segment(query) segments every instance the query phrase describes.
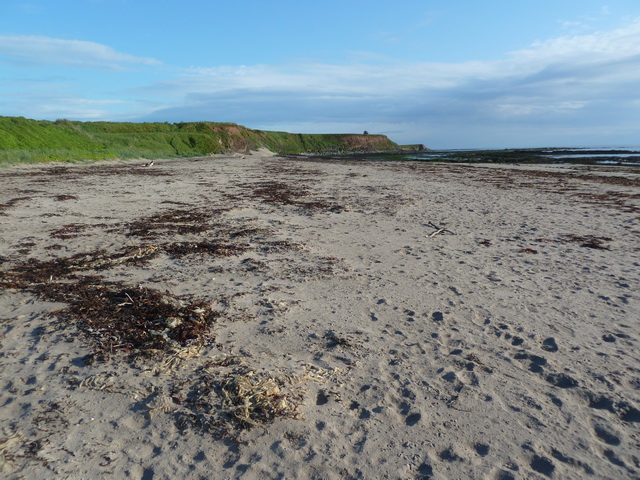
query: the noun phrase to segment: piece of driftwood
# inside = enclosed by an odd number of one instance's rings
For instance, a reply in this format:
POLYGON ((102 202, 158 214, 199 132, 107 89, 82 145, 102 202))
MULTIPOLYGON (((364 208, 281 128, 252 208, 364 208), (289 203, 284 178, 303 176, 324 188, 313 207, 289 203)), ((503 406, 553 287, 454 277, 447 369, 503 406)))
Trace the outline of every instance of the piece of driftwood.
POLYGON ((435 229, 435 231, 429 235, 426 236, 430 238, 431 238, 437 235, 447 233, 454 235, 456 234, 445 228, 436 225, 432 222, 428 222, 427 226, 431 227, 435 229))

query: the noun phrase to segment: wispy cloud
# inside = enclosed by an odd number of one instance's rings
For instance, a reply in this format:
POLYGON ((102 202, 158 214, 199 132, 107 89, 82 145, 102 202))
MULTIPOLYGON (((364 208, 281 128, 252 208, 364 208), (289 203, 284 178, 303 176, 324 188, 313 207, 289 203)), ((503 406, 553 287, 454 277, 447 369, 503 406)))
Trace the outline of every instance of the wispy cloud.
POLYGON ((93 42, 52 38, 44 36, 0 35, 0 60, 32 66, 56 66, 80 68, 112 70, 120 70, 133 65, 159 65, 162 63, 152 58, 139 57, 119 52, 108 46, 93 42))
POLYGON ((514 57, 521 61, 550 63, 565 60, 569 60, 573 62, 592 62, 603 59, 612 60, 640 54, 640 18, 626 26, 614 30, 582 35, 564 36, 534 43, 531 48, 519 51, 513 53, 514 57))

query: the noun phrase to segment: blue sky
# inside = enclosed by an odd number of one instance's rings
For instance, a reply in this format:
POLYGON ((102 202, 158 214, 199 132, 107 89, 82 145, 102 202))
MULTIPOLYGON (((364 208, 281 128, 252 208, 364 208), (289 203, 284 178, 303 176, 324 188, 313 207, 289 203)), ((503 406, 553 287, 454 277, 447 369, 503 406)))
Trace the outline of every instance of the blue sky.
POLYGON ((0 23, 0 115, 45 119, 181 122, 202 120, 239 123, 250 128, 308 133, 383 133, 399 143, 423 143, 433 148, 465 148, 622 145, 640 145, 640 0, 400 0, 280 1, 236 0, 227 3, 204 0, 2 0, 0 23))

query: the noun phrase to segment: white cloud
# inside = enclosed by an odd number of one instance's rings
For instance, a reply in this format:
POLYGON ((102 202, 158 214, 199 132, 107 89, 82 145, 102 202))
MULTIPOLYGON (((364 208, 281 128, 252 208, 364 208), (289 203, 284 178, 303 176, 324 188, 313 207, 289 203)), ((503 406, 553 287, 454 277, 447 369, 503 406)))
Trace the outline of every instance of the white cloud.
POLYGON ((564 36, 534 43, 529 49, 513 52, 513 57, 520 62, 537 63, 543 62, 547 63, 567 60, 575 63, 592 62, 599 60, 614 60, 640 54, 640 19, 637 19, 628 25, 608 32, 598 32, 584 35, 564 36))
POLYGON ((94 42, 53 38, 42 36, 0 35, 0 59, 5 56, 10 61, 33 66, 59 66, 80 68, 118 70, 134 64, 143 65, 159 65, 162 63, 152 58, 139 57, 119 52, 110 47, 94 42))

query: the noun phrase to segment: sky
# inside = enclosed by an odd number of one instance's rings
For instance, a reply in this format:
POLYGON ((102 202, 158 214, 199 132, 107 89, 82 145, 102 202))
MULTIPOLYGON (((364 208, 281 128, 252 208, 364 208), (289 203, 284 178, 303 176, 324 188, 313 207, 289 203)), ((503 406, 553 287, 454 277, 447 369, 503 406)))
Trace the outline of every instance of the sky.
POLYGON ((0 115, 50 120, 181 122, 196 121, 234 122, 255 129, 308 133, 382 133, 400 144, 421 143, 433 149, 640 145, 640 0, 294 0, 227 0, 0 0, 0 115))

